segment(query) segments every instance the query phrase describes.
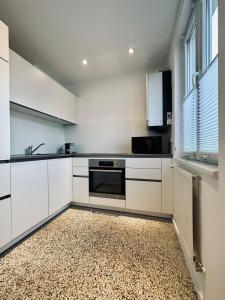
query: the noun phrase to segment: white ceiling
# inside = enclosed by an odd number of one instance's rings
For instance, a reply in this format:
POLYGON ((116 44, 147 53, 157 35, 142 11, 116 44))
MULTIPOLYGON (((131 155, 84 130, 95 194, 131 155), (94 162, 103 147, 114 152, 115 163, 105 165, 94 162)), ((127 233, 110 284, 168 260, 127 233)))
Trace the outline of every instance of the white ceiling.
POLYGON ((10 27, 10 47, 31 62, 65 85, 102 78, 145 69, 156 69, 166 66, 175 19, 180 0, 16 0, 0 0, 0 19, 10 27), (136 51, 134 56, 128 56, 126 51, 130 47, 134 47, 136 51), (88 59, 88 66, 83 68, 82 61, 84 57, 88 59))

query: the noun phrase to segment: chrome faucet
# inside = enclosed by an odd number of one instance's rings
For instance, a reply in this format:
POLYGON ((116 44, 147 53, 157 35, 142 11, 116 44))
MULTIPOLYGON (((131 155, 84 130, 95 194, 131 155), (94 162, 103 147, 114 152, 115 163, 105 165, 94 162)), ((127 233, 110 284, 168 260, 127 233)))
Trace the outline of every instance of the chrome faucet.
POLYGON ((26 149, 26 153, 27 155, 31 155, 38 149, 42 146, 46 144, 44 143, 39 144, 35 149, 33 149, 33 145, 31 145, 27 148, 26 149))

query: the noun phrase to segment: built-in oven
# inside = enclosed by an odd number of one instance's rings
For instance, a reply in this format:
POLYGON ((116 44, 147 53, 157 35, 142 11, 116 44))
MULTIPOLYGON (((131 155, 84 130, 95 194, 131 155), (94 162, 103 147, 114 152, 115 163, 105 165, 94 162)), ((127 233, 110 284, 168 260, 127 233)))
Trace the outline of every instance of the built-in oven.
POLYGON ((89 159, 89 195, 95 197, 99 197, 115 199, 125 199, 125 160, 120 159, 116 160, 104 159, 89 159))

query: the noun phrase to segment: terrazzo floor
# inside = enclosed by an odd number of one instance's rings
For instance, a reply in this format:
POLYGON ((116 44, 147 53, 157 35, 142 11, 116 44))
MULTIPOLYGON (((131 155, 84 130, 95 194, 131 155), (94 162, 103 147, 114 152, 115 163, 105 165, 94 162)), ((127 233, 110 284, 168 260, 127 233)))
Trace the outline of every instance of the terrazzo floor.
POLYGON ((135 300, 152 299, 156 300, 167 299, 197 299, 194 290, 193 285, 174 231, 172 223, 155 219, 133 217, 123 214, 92 210, 69 209, 9 252, 0 258, 0 300, 61 299, 67 299, 118 300, 122 299, 135 300))

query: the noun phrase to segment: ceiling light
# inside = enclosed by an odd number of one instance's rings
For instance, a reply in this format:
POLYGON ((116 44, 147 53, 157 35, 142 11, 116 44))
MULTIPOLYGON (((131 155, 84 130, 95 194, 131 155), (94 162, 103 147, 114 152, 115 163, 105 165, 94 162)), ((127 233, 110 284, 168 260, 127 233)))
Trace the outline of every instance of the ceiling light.
POLYGON ((82 62, 82 63, 85 67, 88 63, 86 59, 83 59, 82 62))
POLYGON ((130 55, 134 54, 135 50, 134 48, 130 48, 129 47, 128 52, 130 55))

